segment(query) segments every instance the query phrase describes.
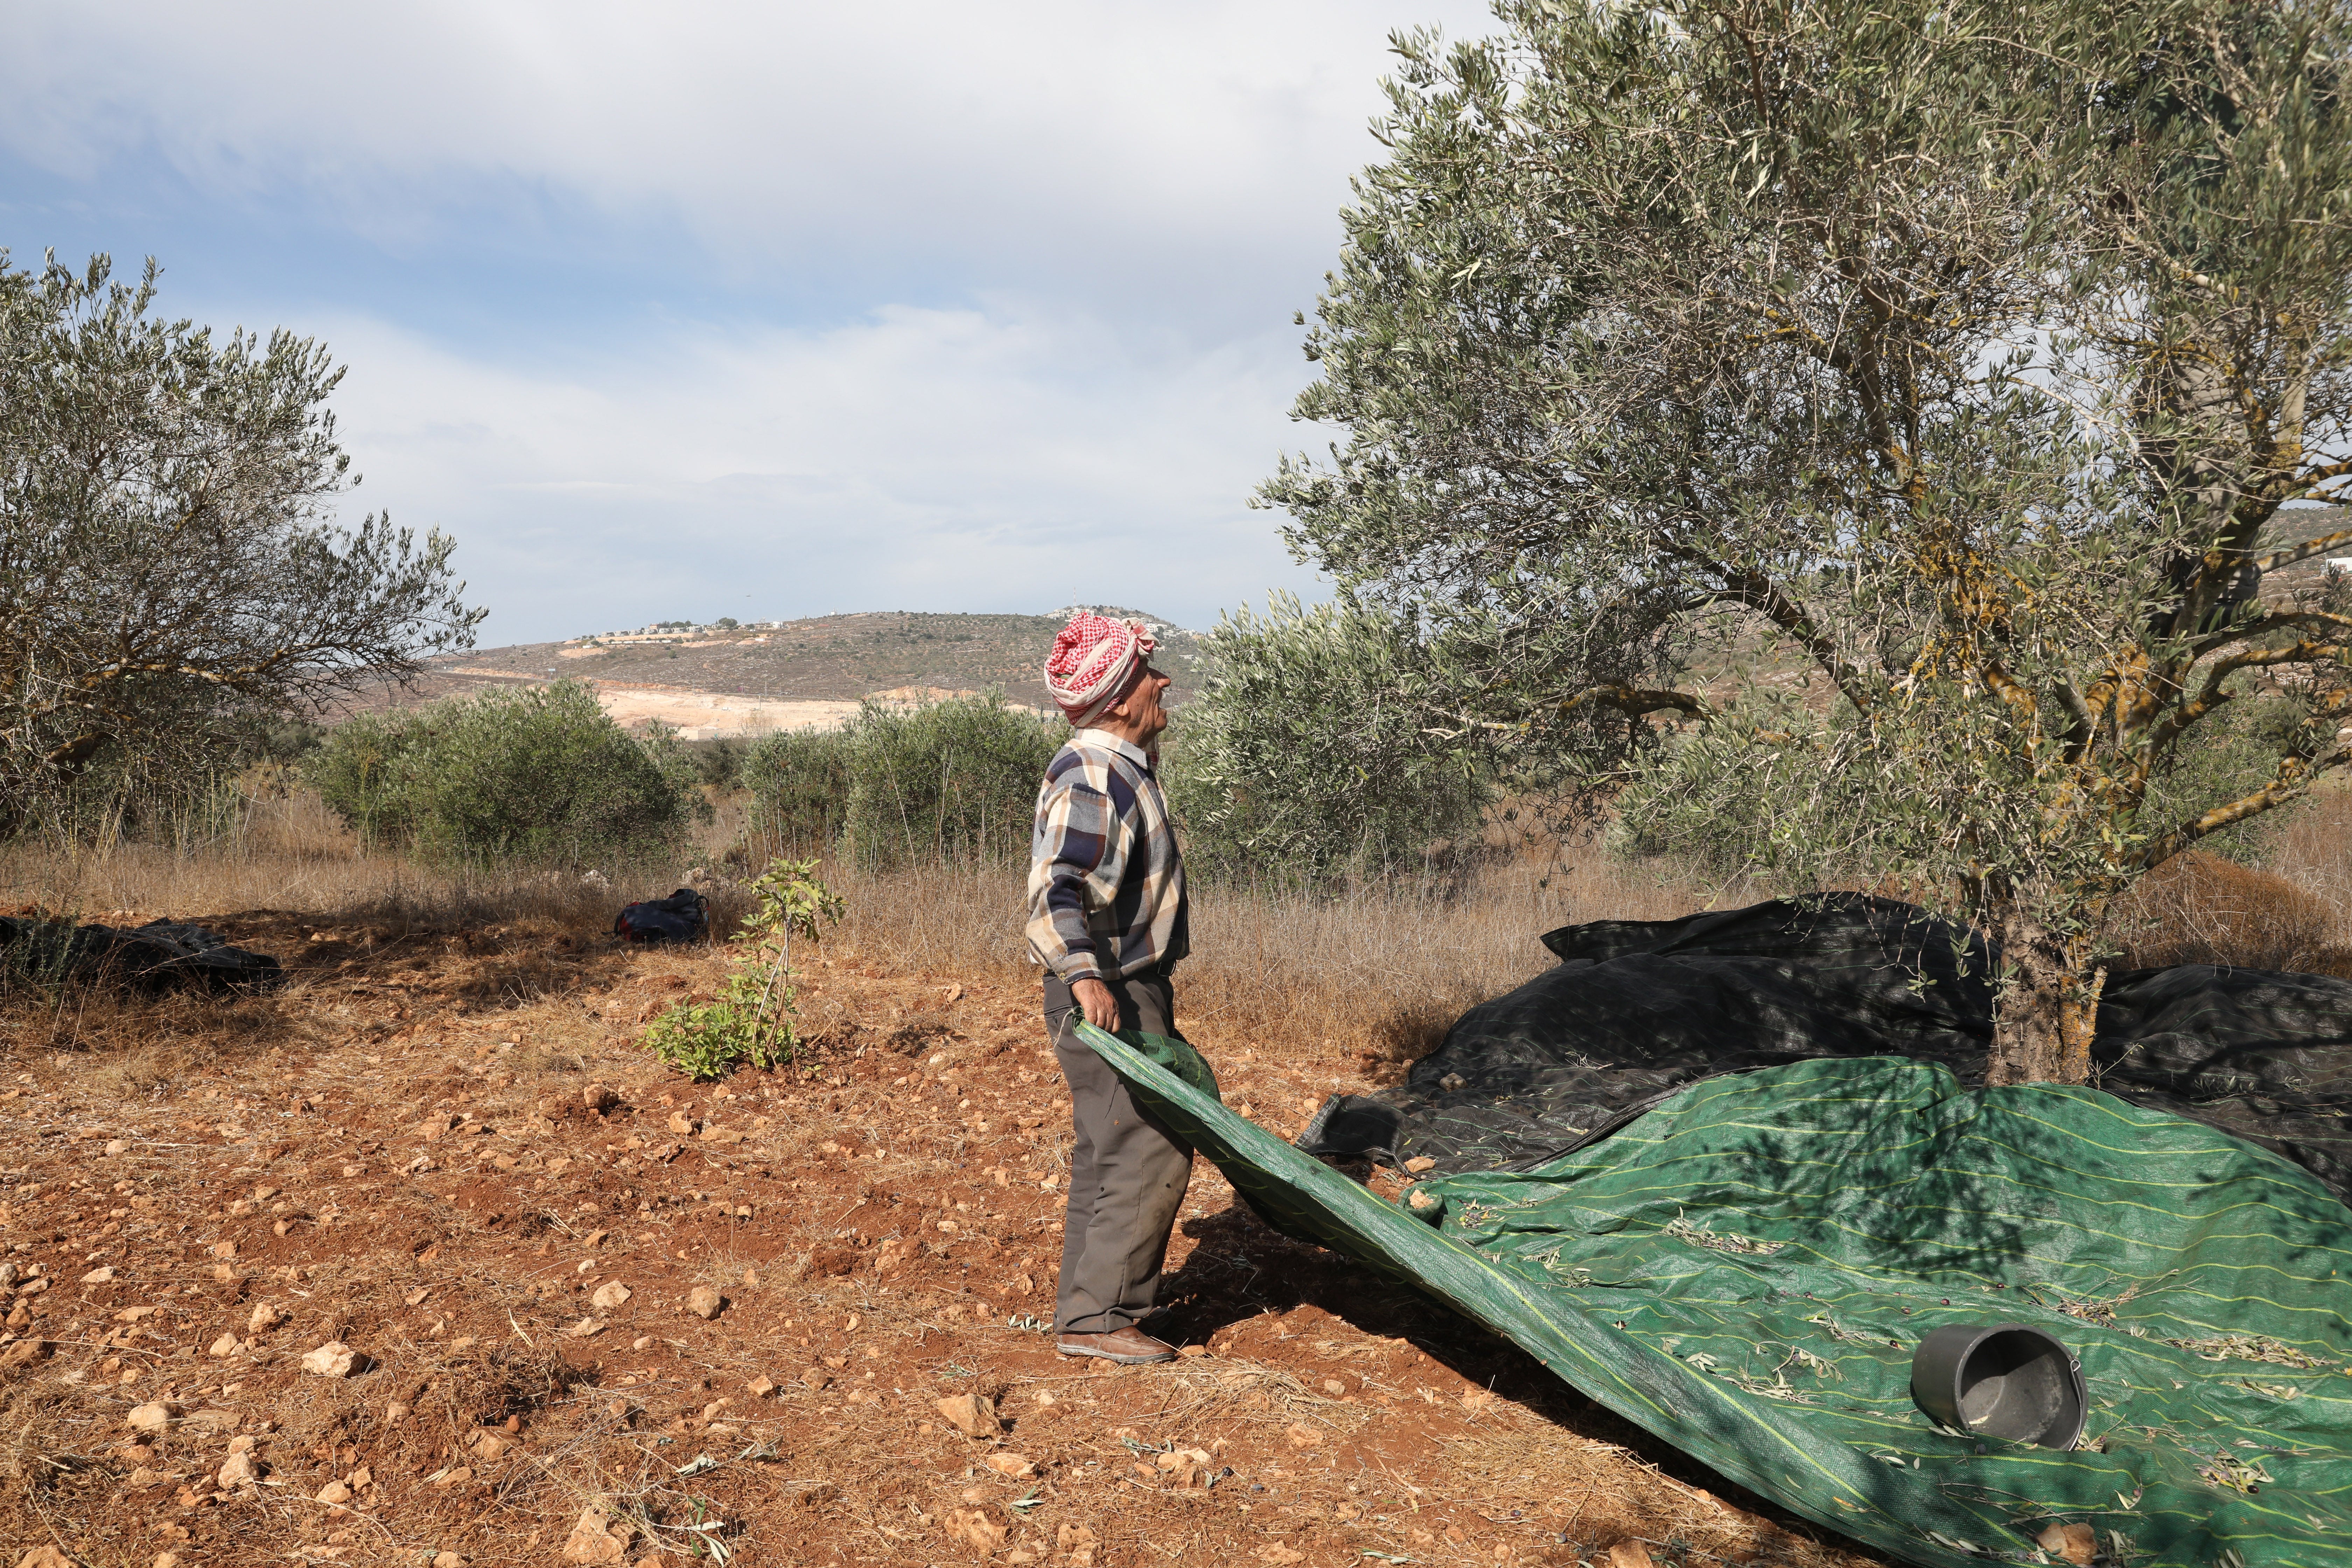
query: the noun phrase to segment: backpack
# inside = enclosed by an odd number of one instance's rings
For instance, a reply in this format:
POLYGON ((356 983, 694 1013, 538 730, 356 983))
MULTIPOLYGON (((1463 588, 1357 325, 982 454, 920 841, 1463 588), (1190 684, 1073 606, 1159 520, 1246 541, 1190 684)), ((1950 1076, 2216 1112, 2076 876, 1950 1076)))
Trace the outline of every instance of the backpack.
POLYGON ((631 903, 619 911, 612 927, 614 936, 631 942, 692 942, 705 939, 709 926, 709 899, 690 889, 680 889, 666 899, 631 903))

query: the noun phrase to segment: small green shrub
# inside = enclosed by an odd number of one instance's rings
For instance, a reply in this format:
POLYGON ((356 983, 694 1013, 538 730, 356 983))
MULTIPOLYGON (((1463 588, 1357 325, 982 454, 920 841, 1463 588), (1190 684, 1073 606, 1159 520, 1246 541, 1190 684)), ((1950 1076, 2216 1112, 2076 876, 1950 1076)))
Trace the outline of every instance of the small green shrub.
POLYGON ((815 875, 818 861, 777 858, 749 886, 757 902, 732 942, 738 948, 719 1001, 674 1005, 655 1019, 644 1037, 649 1050, 699 1081, 715 1079, 740 1066, 766 1068, 790 1061, 800 1042, 795 1028, 796 986, 791 961, 793 936, 815 942, 823 924, 839 921, 845 906, 815 875))
POLYGON ((491 691, 421 709, 358 717, 341 726, 302 763, 302 775, 338 814, 373 842, 411 848, 433 858, 467 862, 504 860, 576 866, 602 859, 672 852, 681 845, 692 820, 711 811, 698 786, 697 766, 670 730, 657 725, 635 738, 612 721, 585 686, 565 680, 544 688, 491 691))

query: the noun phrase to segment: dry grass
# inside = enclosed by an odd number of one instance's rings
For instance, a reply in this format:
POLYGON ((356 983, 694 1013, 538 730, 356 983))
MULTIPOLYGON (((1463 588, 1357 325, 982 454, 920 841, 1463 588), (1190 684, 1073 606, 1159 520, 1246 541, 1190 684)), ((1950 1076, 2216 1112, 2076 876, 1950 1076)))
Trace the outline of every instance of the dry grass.
POLYGON ((2126 963, 2141 968, 2198 963, 2352 977, 2352 795, 2338 790, 2314 799, 2284 823, 2257 865, 2251 867, 2197 851, 2177 857, 2140 881, 2110 915, 2108 940, 2126 963))
MULTIPOLYGON (((1552 962, 1537 939, 1551 927, 1592 919, 1664 919, 1758 897, 1750 889, 1715 889, 1618 863, 1596 850, 1560 860, 1500 856, 1461 890, 1410 887, 1331 898, 1208 886, 1195 891, 1192 958, 1183 970, 1183 1026, 1210 1039, 1259 1043, 1280 1053, 1339 1053, 1391 1064, 1418 1059, 1467 1005, 1516 986, 1552 962)), ((625 900, 657 896, 685 882, 697 866, 717 865, 740 826, 729 810, 683 861, 616 868, 606 884, 553 873, 446 871, 362 847, 309 791, 250 801, 238 833, 194 849, 120 843, 98 852, 17 848, 0 856, 0 904, 121 921, 264 910, 365 930, 385 942, 462 929, 601 926, 625 900)), ((826 950, 897 973, 948 977, 1028 977, 1023 873, 1013 869, 933 866, 879 874, 835 861, 824 874, 846 900, 848 917, 826 950)), ((522 993, 556 985, 518 958, 513 974, 485 975, 481 985, 522 993)), ((713 888, 716 928, 728 931, 747 906, 731 884, 713 888)))

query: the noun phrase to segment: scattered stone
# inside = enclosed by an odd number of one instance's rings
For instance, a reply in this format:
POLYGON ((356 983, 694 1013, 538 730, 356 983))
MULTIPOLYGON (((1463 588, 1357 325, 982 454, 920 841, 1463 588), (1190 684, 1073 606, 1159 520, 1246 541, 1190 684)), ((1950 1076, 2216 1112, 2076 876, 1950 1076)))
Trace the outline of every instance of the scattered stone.
POLYGON ((602 1332, 606 1326, 604 1322, 592 1316, 581 1320, 565 1330, 566 1334, 572 1337, 592 1337, 602 1332))
POLYGON ((468 1560, 455 1551, 445 1551, 436 1554, 432 1560, 431 1568, 464 1568, 468 1560))
POLYGON ((373 1484, 372 1470, 366 1467, 361 1467, 352 1471, 345 1483, 355 1492, 364 1489, 373 1484))
POLYGON ((1304 1422, 1295 1422, 1285 1430, 1284 1436, 1294 1448, 1303 1449, 1317 1447, 1323 1441, 1322 1434, 1304 1422))
POLYGON ((219 1490, 229 1491, 256 1485, 260 1477, 248 1451, 240 1449, 230 1454, 220 1468, 215 1479, 219 1490))
POLYGON ((169 1551, 157 1554, 151 1568, 181 1568, 182 1559, 175 1553, 169 1551))
POLYGON ((1064 1521, 1058 1528, 1056 1545, 1075 1568, 1092 1568, 1097 1542, 1090 1527, 1064 1521))
POLYGON ((769 1377, 763 1374, 749 1383, 746 1386, 750 1393, 756 1398, 765 1398, 776 1390, 777 1384, 769 1377))
POLYGON ((600 1310, 608 1311, 617 1310, 631 1299, 633 1292, 626 1285, 617 1280, 610 1280, 600 1286, 591 1297, 592 1305, 600 1310))
POLYGON ((1436 1163, 1433 1158, 1426 1156, 1419 1156, 1404 1161, 1403 1168, 1408 1172, 1417 1174, 1432 1170, 1436 1163))
POLYGON ((105 1156, 115 1157, 128 1153, 131 1146, 125 1139, 110 1140, 105 1145, 102 1152, 105 1156))
POLYGON ((593 1505, 583 1511, 562 1549, 562 1559, 568 1563, 584 1564, 619 1563, 625 1560, 625 1536, 617 1537, 609 1531, 605 1517, 598 1507, 593 1505))
POLYGON ((143 1464, 133 1468, 126 1480, 126 1485, 132 1489, 145 1489, 176 1480, 181 1478, 155 1470, 143 1464))
POLYGON ((619 1103, 619 1099, 614 1091, 604 1084, 592 1082, 583 1088, 581 1094, 582 1103, 590 1112, 601 1115, 619 1103))
POLYGON ((54 1284, 50 1279, 44 1277, 37 1277, 18 1285, 15 1293, 20 1298, 30 1298, 45 1292, 54 1284))
POLYGON ((80 1283, 86 1286, 111 1283, 116 1278, 116 1270, 110 1266, 103 1266, 89 1272, 81 1277, 80 1283))
POLYGON ((1655 1568, 1643 1542, 1638 1540, 1630 1539, 1617 1543, 1608 1549, 1605 1558, 1605 1568, 1655 1568))
POLYGON ((238 1254, 238 1244, 233 1240, 223 1240, 213 1244, 209 1249, 211 1257, 225 1259, 234 1258, 238 1254))
POLYGON ((136 1431, 151 1434, 162 1434, 167 1432, 173 1424, 173 1415, 170 1407, 163 1403, 146 1403, 132 1408, 125 1417, 126 1424, 136 1431))
POLYGON ((1324 1379, 1322 1384, 1323 1392, 1335 1398, 1343 1397, 1347 1391, 1345 1384, 1338 1379, 1324 1379))
POLYGON ((697 1122, 682 1110, 674 1110, 668 1118, 667 1126, 671 1132, 682 1135, 691 1135, 696 1131, 697 1122))
POLYGON ((341 1341, 330 1341, 308 1352, 301 1358, 300 1366, 303 1373, 331 1378, 348 1377, 360 1367, 364 1358, 341 1341))
POLYGON ((470 1467, 460 1466, 446 1469, 432 1479, 432 1483, 436 1489, 446 1489, 461 1487, 473 1480, 473 1472, 470 1467))
POLYGON ((145 1305, 122 1309, 112 1315, 115 1321, 129 1323, 136 1323, 154 1314, 158 1310, 154 1306, 145 1305))
POLYGON ((2042 1531, 2037 1539, 2037 1544, 2043 1551, 2071 1564, 2084 1565, 2092 1563, 2096 1554, 2095 1533, 2091 1526, 2081 1523, 2063 1523, 2053 1521, 2042 1531))
POLYGON ((707 1321, 716 1318, 727 1305, 727 1299, 716 1289, 708 1285, 697 1287, 689 1292, 687 1302, 688 1310, 707 1321))
POLYGON ((937 1409, 948 1423, 969 1436, 977 1438, 995 1436, 1002 1428, 992 1398, 983 1395, 965 1394, 944 1397, 937 1400, 937 1409))
POLYGON ((17 1562, 16 1568, 78 1568, 72 1559, 53 1545, 44 1543, 27 1549, 17 1562))
POLYGON ((475 1439, 475 1448, 479 1457, 486 1460, 493 1460, 499 1458, 509 1447, 513 1446, 512 1440, 502 1434, 483 1430, 475 1439))
POLYGON ((0 1352, 0 1368, 11 1369, 26 1365, 47 1357, 55 1349, 54 1342, 37 1338, 27 1338, 17 1341, 0 1352))
POLYGON ((341 1480, 329 1480, 315 1496, 314 1500, 326 1505, 341 1505, 348 1502, 352 1495, 352 1489, 341 1480))
POLYGON ((1255 1554, 1260 1561, 1272 1564, 1295 1564, 1305 1561, 1305 1553, 1274 1542, 1264 1547, 1255 1554))
POLYGON ((983 1461, 986 1467, 1012 1479, 1026 1479, 1035 1474, 1035 1462, 1025 1456, 1010 1452, 998 1452, 988 1455, 983 1461))
POLYGON ((216 1358, 224 1358, 234 1355, 238 1348, 238 1338, 232 1332, 224 1331, 209 1347, 208 1354, 216 1358))
POLYGON ((950 1537, 970 1545, 984 1555, 992 1554, 1003 1546, 1008 1532, 1005 1526, 993 1521, 981 1509, 953 1510, 945 1523, 950 1537))

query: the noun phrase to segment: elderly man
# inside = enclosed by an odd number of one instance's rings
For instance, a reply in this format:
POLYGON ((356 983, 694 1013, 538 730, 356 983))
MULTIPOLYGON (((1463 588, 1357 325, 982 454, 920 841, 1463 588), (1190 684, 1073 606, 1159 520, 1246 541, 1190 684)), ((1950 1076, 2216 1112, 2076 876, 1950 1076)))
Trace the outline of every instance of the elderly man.
POLYGON ((1077 1015, 1104 1030, 1136 1029, 1175 1036, 1171 970, 1187 952, 1187 904, 1181 857, 1154 767, 1153 743, 1168 723, 1160 700, 1170 681, 1149 663, 1156 644, 1139 624, 1079 613, 1058 636, 1045 669, 1047 686, 1076 731, 1050 763, 1036 803, 1026 929, 1033 955, 1045 968, 1044 1016, 1071 1094, 1075 1133, 1055 1322, 1059 1352, 1129 1364, 1171 1360, 1177 1352, 1137 1326, 1153 1310, 1167 1242, 1189 1180, 1192 1151, 1139 1110, 1120 1080, 1072 1028, 1077 1015))

